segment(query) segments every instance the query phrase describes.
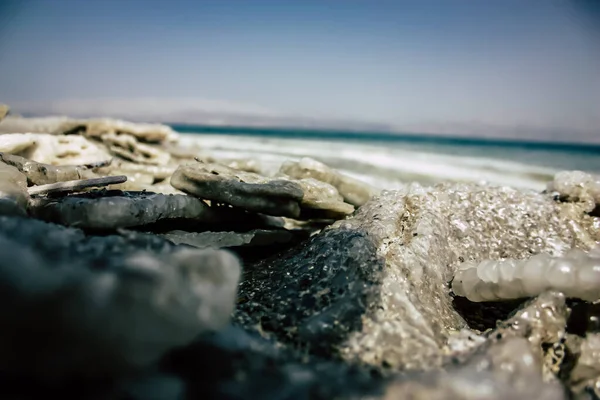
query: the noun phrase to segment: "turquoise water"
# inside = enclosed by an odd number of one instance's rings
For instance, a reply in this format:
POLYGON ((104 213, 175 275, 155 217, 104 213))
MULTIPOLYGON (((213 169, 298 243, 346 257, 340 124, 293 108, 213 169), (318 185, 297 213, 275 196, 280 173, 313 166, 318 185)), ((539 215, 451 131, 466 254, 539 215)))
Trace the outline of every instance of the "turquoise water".
POLYGON ((467 157, 474 157, 513 161, 526 164, 559 169, 577 169, 596 172, 600 172, 600 144, 554 143, 509 140, 501 140, 406 134, 395 134, 374 132, 327 131, 323 130, 289 129, 181 125, 173 124, 172 128, 183 133, 194 133, 210 135, 234 135, 261 138, 275 138, 317 141, 319 140, 358 144, 362 143, 366 144, 422 153, 431 153, 467 157))

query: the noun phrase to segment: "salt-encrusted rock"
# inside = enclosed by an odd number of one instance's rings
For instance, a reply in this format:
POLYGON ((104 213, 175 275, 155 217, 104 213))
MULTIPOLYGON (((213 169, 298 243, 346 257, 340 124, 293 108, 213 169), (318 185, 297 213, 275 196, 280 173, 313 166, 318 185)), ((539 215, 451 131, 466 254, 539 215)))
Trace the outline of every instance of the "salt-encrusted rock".
POLYGON ((0 122, 9 114, 10 110, 9 106, 8 106, 4 104, 0 104, 0 122))
POLYGON ((22 157, 5 153, 0 153, 0 162, 14 167, 27 176, 28 184, 41 185, 74 180, 98 178, 98 176, 89 168, 85 166, 56 166, 35 162, 22 157))
POLYGON ((0 133, 43 133, 61 135, 79 125, 77 121, 69 118, 60 116, 31 118, 26 118, 19 116, 9 115, 0 122, 0 133))
POLYGON ((223 248, 243 246, 259 246, 270 245, 276 243, 283 243, 291 241, 294 237, 294 233, 284 230, 273 230, 257 229, 246 232, 189 232, 178 230, 166 232, 159 235, 176 244, 185 244, 199 248, 223 248))
POLYGON ((174 141, 177 139, 177 134, 173 129, 166 125, 161 124, 139 123, 134 123, 122 120, 114 119, 91 119, 82 121, 85 125, 85 134, 90 137, 101 138, 106 134, 126 134, 134 137, 139 141, 151 143, 156 143, 174 141))
POLYGON ((77 134, 81 133, 90 137, 98 138, 107 133, 122 134, 120 133, 131 135, 144 142, 154 143, 174 141, 177 139, 177 133, 168 126, 160 124, 136 123, 115 119, 75 119, 64 117, 55 117, 27 118, 16 116, 9 116, 0 123, 0 133, 45 133, 58 135, 71 134, 77 134))
POLYGON ((511 299, 533 297, 550 290, 560 291, 569 297, 578 298, 589 301, 600 300, 600 254, 588 253, 574 248, 561 257, 553 257, 544 253, 537 254, 528 259, 518 260, 509 259, 501 260, 487 260, 479 263, 467 262, 461 265, 455 274, 452 284, 453 291, 460 296, 464 296, 474 302, 504 300, 511 299))
POLYGON ((381 192, 367 184, 342 174, 322 163, 310 158, 306 157, 296 162, 289 161, 282 164, 280 172, 293 178, 301 179, 306 178, 312 178, 329 184, 335 187, 342 196, 344 201, 358 207, 362 205, 375 195, 381 192))
POLYGON ((440 365, 450 333, 465 327, 465 322, 453 307, 448 283, 462 261, 507 258, 521 259, 540 252, 558 254, 574 247, 586 249, 594 245, 592 217, 579 209, 563 213, 562 206, 549 195, 497 187, 461 184, 437 186, 429 189, 414 184, 399 192, 383 192, 381 196, 362 206, 352 218, 336 223, 293 251, 247 267, 240 295, 248 300, 239 305, 237 319, 250 327, 260 322, 263 331, 273 333, 281 340, 290 341, 363 363, 395 369, 430 369, 440 365))
POLYGON ((107 177, 103 177, 90 179, 77 180, 53 183, 51 184, 34 186, 29 188, 28 191, 30 195, 39 195, 44 194, 44 195, 60 193, 67 193, 76 192, 95 187, 103 187, 115 184, 123 183, 127 180, 127 176, 111 176, 107 177))
POLYGON ((169 163, 170 159, 170 154, 155 146, 139 142, 135 136, 123 133, 118 134, 112 132, 103 134, 101 137, 102 142, 107 145, 110 152, 126 160, 132 161, 137 163, 153 165, 165 165, 169 163))
POLYGON ((81 228, 94 229, 112 229, 146 225, 165 219, 193 219, 197 221, 211 221, 214 217, 214 213, 205 203, 191 196, 181 195, 148 194, 141 192, 132 192, 112 191, 110 192, 94 192, 72 195, 59 198, 34 198, 30 204, 30 211, 32 215, 43 220, 81 228))
POLYGON ((576 344, 577 348, 572 350, 576 359, 575 364, 570 375, 570 384, 575 394, 580 396, 576 398, 587 398, 582 395, 587 391, 593 393, 596 397, 600 395, 600 334, 596 333, 588 333, 584 339, 578 340, 576 344))
POLYGON ((178 189, 203 199, 207 199, 216 202, 224 203, 245 209, 269 215, 300 217, 300 202, 304 195, 302 188, 296 183, 288 180, 272 179, 255 174, 235 170, 219 164, 207 164, 198 162, 193 164, 183 165, 176 170, 171 178, 171 184, 178 189))
POLYGON ((94 172, 103 175, 125 175, 129 176, 144 175, 152 177, 153 181, 149 183, 151 184, 155 182, 162 181, 170 177, 176 169, 177 165, 156 165, 138 164, 117 159, 113 159, 110 164, 94 169, 94 172))
POLYGON ((202 198, 233 205, 261 213, 305 219, 315 218, 320 219, 341 219, 352 213, 354 209, 351 205, 344 203, 342 198, 334 187, 326 183, 310 178, 298 180, 291 180, 287 177, 277 178, 268 178, 257 174, 236 170, 221 164, 210 164, 199 162, 197 163, 180 166, 171 179, 171 184, 178 189, 202 198))
POLYGON ((331 219, 335 220, 342 219, 351 214, 354 210, 353 206, 344 202, 342 197, 334 187, 328 184, 312 178, 307 178, 294 181, 302 188, 304 195, 300 203, 301 209, 300 219, 331 219))
POLYGON ((111 157, 108 152, 101 147, 87 139, 81 136, 72 135, 68 136, 46 134, 22 133, 8 134, 0 135, 0 151, 7 153, 18 155, 37 162, 53 165, 72 165, 91 164, 110 160, 111 157))
POLYGON ((100 257, 102 263, 89 264, 77 258, 60 261, 55 257, 42 257, 37 248, 2 236, 0 243, 1 252, 13 256, 0 258, 1 292, 0 318, 3 326, 8 327, 0 339, 0 373, 29 377, 33 381, 53 382, 76 377, 108 377, 145 368, 156 362, 169 349, 184 345, 203 331, 218 329, 226 323, 233 308, 240 269, 238 261, 230 254, 222 251, 182 249, 167 255, 158 256, 147 252, 134 252, 115 257, 100 257))
POLYGON ((556 174, 553 181, 548 184, 548 191, 553 192, 558 192, 560 197, 567 201, 580 202, 585 204, 586 211, 590 212, 594 209, 596 205, 600 205, 600 176, 596 176, 582 171, 563 171, 556 174))
POLYGON ((26 215, 27 206, 29 201, 29 196, 27 190, 27 179, 25 175, 12 166, 0 163, 0 214, 5 215, 26 215))

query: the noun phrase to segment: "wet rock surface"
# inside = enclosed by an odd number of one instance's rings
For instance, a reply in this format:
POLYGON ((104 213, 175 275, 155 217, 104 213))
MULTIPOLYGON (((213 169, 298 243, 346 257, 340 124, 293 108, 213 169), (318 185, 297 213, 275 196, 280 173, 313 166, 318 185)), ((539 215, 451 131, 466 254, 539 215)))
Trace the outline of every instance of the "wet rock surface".
POLYGON ((193 161, 202 148, 177 148, 177 134, 167 126, 107 119, 29 118, 6 116, 0 128, 0 228, 0 318, 4 326, 0 341, 0 393, 4 398, 151 399, 512 399, 594 399, 600 394, 600 308, 596 301, 600 234, 596 178, 579 170, 558 174, 545 193, 475 184, 445 184, 429 187, 409 183, 403 190, 380 192, 309 158, 283 164, 275 175, 265 174, 255 160, 238 160, 202 155, 203 162, 193 161), (555 260, 552 269, 532 268, 542 256, 555 260), (108 189, 94 190, 89 182, 110 182, 108 189), (121 183, 109 181, 116 175, 123 175, 121 183))

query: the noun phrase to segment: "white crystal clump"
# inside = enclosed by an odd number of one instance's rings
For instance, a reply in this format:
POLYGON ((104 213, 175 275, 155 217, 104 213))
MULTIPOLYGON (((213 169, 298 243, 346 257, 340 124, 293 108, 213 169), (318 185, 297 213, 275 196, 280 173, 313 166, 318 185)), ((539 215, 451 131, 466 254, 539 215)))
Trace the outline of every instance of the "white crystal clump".
POLYGON ((570 250, 563 256, 553 257, 545 253, 535 255, 528 259, 520 260, 509 259, 503 260, 487 260, 479 263, 467 262, 462 264, 457 271, 452 282, 452 289, 456 295, 465 297, 474 302, 493 301, 532 297, 550 290, 562 292, 567 296, 590 301, 600 300, 600 245, 588 252, 577 249, 570 250))

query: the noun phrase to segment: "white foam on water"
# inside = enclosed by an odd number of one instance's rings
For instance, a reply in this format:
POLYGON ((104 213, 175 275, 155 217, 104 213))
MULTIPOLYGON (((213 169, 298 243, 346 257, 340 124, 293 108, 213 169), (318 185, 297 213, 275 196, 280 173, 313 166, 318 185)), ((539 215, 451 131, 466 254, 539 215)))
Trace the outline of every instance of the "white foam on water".
POLYGON ((325 141, 321 140, 269 138, 235 135, 223 135, 181 134, 181 144, 194 142, 210 153, 218 157, 231 158, 250 158, 257 159, 268 173, 275 173, 283 161, 308 156, 323 162, 347 174, 382 188, 389 189, 398 188, 407 182, 418 181, 429 184, 445 181, 486 183, 539 190, 544 189, 547 181, 551 179, 557 169, 487 157, 485 153, 475 157, 435 153, 430 151, 419 151, 403 149, 398 146, 385 144, 345 143, 341 141, 325 141))

